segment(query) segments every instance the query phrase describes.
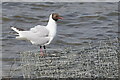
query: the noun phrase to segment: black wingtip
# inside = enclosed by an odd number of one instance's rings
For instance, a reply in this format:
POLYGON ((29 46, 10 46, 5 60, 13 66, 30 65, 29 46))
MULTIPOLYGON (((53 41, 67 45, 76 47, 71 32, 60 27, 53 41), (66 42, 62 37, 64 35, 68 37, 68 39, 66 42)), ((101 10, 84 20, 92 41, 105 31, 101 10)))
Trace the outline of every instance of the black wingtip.
MULTIPOLYGON (((25 30, 20 28, 14 27, 20 31, 25 31, 25 30)), ((14 26, 10 26, 10 28, 12 27, 14 26)))
POLYGON ((10 26, 10 28, 13 27, 15 26, 10 26))

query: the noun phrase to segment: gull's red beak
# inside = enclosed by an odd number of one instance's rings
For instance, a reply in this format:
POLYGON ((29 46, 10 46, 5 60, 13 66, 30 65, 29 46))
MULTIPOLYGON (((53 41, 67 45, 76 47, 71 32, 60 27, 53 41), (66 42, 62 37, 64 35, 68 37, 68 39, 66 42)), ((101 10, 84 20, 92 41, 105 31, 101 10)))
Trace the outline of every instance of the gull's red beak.
POLYGON ((63 17, 58 17, 58 19, 63 19, 63 17))

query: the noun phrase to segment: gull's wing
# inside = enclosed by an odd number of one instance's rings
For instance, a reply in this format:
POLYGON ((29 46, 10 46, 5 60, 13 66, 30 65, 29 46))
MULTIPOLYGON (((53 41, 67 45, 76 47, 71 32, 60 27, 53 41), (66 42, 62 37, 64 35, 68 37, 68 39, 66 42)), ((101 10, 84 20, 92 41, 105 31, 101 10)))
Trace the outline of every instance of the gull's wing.
POLYGON ((36 26, 35 27, 30 29, 30 33, 31 31, 32 33, 37 35, 41 37, 48 36, 49 35, 49 31, 47 30, 45 26, 38 25, 36 26))
POLYGON ((37 25, 39 26, 34 26, 36 27, 32 28, 28 31, 19 31, 19 37, 18 35, 17 39, 26 40, 32 41, 31 42, 32 44, 41 45, 43 45, 49 42, 50 38, 48 35, 49 35, 49 30, 47 30, 45 26, 43 26, 37 25))

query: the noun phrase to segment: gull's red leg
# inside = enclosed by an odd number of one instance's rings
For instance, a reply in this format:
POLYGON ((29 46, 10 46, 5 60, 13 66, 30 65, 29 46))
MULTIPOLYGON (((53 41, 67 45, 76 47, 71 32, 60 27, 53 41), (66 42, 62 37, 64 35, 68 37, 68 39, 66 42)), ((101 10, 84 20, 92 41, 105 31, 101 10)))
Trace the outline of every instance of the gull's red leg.
POLYGON ((44 56, 43 49, 42 51, 42 46, 40 46, 40 56, 44 56))

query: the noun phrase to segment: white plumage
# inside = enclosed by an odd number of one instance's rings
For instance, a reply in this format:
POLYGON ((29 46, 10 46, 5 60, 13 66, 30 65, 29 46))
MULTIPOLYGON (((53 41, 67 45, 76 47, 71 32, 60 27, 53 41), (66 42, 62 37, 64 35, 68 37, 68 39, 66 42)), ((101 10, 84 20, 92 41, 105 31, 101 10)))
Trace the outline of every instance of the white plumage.
POLYGON ((55 37, 56 33, 57 23, 55 22, 59 19, 63 19, 60 17, 59 16, 57 13, 54 13, 50 15, 49 20, 47 26, 44 26, 38 25, 33 28, 32 28, 28 31, 23 31, 22 29, 22 31, 17 28, 13 27, 11 27, 11 29, 18 33, 19 36, 16 37, 17 39, 22 40, 28 40, 33 44, 42 46, 50 44, 54 37, 55 37))

